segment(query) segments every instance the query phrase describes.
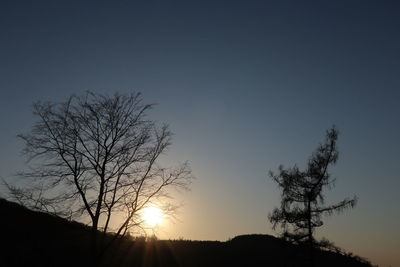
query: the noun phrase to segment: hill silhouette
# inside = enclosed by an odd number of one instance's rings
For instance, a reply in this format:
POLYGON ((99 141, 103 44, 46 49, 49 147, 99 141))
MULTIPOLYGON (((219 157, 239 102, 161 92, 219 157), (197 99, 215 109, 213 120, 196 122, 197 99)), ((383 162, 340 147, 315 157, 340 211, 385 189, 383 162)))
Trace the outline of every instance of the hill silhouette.
MULTIPOLYGON (((213 241, 167 240, 159 240, 151 239, 147 241, 143 238, 124 238, 117 242, 107 253, 101 261, 100 266, 141 266, 145 267, 168 266, 282 266, 309 266, 303 260, 304 251, 300 247, 292 245, 278 238, 267 235, 242 235, 225 242, 213 241)), ((0 223, 2 247, 0 265, 9 267, 20 266, 90 266, 91 262, 90 253, 90 228, 80 223, 73 222, 45 213, 33 211, 15 203, 0 199, 0 210, 1 218, 0 223)), ((367 262, 360 261, 357 257, 351 257, 332 252, 319 250, 315 252, 316 266, 340 266, 363 267, 372 266, 367 262)))

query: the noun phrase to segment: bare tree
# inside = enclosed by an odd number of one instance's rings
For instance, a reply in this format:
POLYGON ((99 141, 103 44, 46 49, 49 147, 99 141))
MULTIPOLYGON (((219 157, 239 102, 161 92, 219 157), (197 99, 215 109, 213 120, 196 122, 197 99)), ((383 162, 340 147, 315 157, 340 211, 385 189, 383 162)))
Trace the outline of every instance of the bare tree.
POLYGON ((24 187, 9 186, 12 195, 19 201, 29 207, 59 214, 65 217, 89 217, 94 238, 99 230, 105 233, 112 230, 115 237, 123 236, 133 228, 141 226, 142 221, 139 215, 140 211, 155 200, 166 197, 168 188, 186 188, 191 179, 191 172, 187 162, 175 168, 162 168, 157 161, 171 144, 171 133, 167 125, 157 126, 155 122, 147 118, 146 114, 153 105, 143 104, 140 93, 127 95, 115 94, 111 96, 88 93, 82 96, 71 96, 67 101, 58 103, 50 102, 39 102, 34 104, 34 113, 38 118, 29 134, 18 135, 25 143, 24 153, 28 156, 31 166, 31 170, 22 174, 25 178, 32 178, 24 187), (113 219, 118 213, 118 220, 113 219))
POLYGON ((329 205, 325 205, 325 197, 323 191, 326 188, 332 188, 336 179, 332 179, 328 171, 329 167, 337 162, 338 158, 337 143, 338 131, 333 127, 327 131, 325 143, 320 145, 310 158, 306 170, 302 171, 296 166, 285 169, 281 164, 278 175, 270 172, 271 178, 278 184, 281 190, 281 204, 279 208, 275 208, 269 216, 269 219, 275 229, 278 224, 283 230, 283 237, 292 242, 298 244, 305 243, 313 247, 321 245, 321 246, 331 244, 325 240, 318 242, 314 239, 314 233, 316 228, 323 225, 321 218, 324 215, 331 215, 335 212, 340 212, 345 209, 354 207, 357 201, 356 196, 352 199, 345 199, 337 204, 329 205))

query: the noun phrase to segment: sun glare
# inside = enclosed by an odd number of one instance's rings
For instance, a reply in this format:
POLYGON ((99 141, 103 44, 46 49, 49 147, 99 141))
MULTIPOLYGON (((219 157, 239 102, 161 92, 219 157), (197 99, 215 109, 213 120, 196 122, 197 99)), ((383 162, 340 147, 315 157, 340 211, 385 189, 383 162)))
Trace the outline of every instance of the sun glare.
POLYGON ((161 223, 162 220, 164 216, 163 212, 160 208, 153 206, 149 207, 148 207, 143 210, 142 217, 143 219, 149 227, 154 227, 161 223))

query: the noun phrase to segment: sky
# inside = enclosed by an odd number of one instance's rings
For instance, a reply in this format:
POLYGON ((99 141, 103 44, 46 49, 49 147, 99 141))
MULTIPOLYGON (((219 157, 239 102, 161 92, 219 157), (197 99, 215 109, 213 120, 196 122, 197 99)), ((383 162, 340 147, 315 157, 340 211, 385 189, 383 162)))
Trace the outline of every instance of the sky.
POLYGON ((158 103, 150 116, 156 121, 168 123, 174 134, 173 143, 164 160, 169 163, 189 161, 196 179, 191 186, 191 191, 174 195, 177 202, 182 204, 176 219, 166 221, 157 229, 160 238, 179 238, 205 240, 226 240, 240 234, 257 233, 277 235, 268 220, 268 213, 280 203, 279 190, 268 176, 268 170, 277 170, 279 165, 304 167, 308 158, 325 136, 325 131, 334 124, 340 132, 338 143, 340 153, 338 163, 330 171, 336 179, 336 187, 326 193, 327 201, 332 203, 357 194, 359 201, 355 209, 325 219, 325 225, 318 230, 318 236, 325 236, 339 246, 383 266, 400 266, 398 251, 400 244, 400 197, 399 191, 400 107, 400 3, 392 1, 177 1, 5 1, 0 2, 0 177, 8 179, 26 165, 21 153, 23 145, 15 135, 28 132, 35 120, 32 114, 32 103, 39 100, 62 101, 72 94, 81 94, 88 90, 104 94, 142 92, 146 103, 158 103))

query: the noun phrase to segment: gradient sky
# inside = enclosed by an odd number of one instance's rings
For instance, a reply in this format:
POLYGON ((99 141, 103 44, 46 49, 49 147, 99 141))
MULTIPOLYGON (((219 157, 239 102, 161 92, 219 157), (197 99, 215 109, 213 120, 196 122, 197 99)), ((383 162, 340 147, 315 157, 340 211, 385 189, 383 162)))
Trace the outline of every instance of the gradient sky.
POLYGON ((366 258, 381 266, 400 266, 400 256, 396 255, 400 246, 400 179, 398 169, 400 165, 400 4, 394 1, 158 1, 2 1, 0 7, 0 176, 6 178, 25 166, 21 154, 22 144, 15 135, 28 131, 34 120, 30 110, 32 102, 38 100, 63 100, 73 93, 82 93, 86 90, 102 93, 141 91, 147 103, 160 103, 151 114, 155 120, 169 123, 175 135, 173 144, 164 160, 172 163, 190 160, 196 180, 188 193, 176 194, 176 200, 183 203, 176 221, 163 223, 158 232, 161 238, 226 240, 240 234, 251 233, 275 234, 267 218, 269 212, 279 204, 279 191, 267 174, 269 170, 276 170, 279 164, 304 166, 311 153, 324 138, 325 130, 335 123, 339 131, 339 162, 331 171, 337 179, 336 188, 327 193, 327 200, 332 202, 356 195, 360 201, 355 209, 326 219, 324 227, 318 230, 318 235, 326 237, 345 249, 366 258))

